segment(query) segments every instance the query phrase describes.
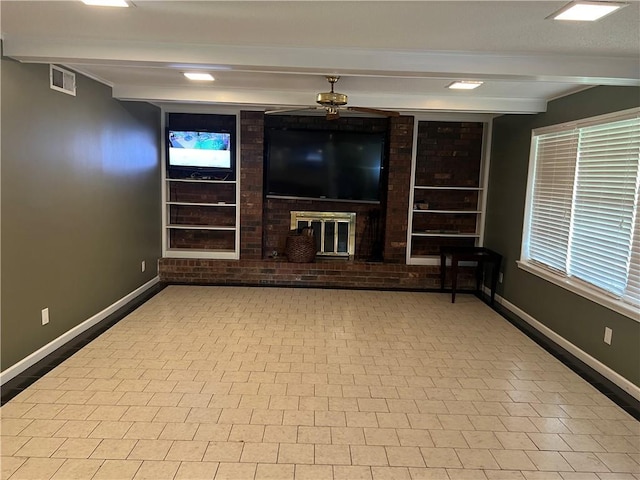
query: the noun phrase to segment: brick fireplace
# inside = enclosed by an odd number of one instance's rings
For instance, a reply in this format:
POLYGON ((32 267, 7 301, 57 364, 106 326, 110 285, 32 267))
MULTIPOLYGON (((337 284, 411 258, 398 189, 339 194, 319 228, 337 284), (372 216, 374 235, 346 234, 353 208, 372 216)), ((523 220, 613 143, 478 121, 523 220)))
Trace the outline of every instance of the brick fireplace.
MULTIPOLYGON (((241 162, 238 174, 240 182, 240 260, 226 260, 162 258, 160 262, 160 280, 166 282, 241 285, 267 285, 429 290, 439 288, 439 266, 417 265, 405 265, 414 118, 402 116, 395 118, 369 118, 351 117, 329 122, 319 116, 266 116, 261 112, 243 111, 240 115, 241 162), (374 132, 387 132, 388 154, 382 199, 379 204, 349 203, 335 201, 279 198, 265 198, 263 193, 264 173, 264 143, 265 127, 307 129, 343 129, 347 131, 374 132), (354 253, 350 260, 340 259, 318 259, 312 264, 292 264, 283 260, 286 238, 291 228, 291 211, 320 212, 351 212, 356 213, 354 253), (278 253, 277 258, 271 258, 274 251, 278 253)), ((472 284, 473 277, 469 274, 462 279, 464 287, 472 284)))

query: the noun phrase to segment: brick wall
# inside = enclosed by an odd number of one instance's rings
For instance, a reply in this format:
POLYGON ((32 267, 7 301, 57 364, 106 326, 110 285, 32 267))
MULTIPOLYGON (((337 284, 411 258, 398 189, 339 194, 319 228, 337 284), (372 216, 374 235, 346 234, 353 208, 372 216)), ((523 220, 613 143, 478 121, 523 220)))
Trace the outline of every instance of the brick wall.
POLYGON ((240 197, 240 258, 245 259, 262 259, 263 203, 263 176, 264 136, 264 113, 258 112, 242 111, 240 116, 241 126, 240 138, 241 142, 240 197))
POLYGON ((384 262, 404 263, 406 258, 408 216, 407 215, 409 204, 409 192, 411 176, 412 144, 413 134, 413 117, 402 116, 390 119, 390 154, 388 170, 388 185, 385 217, 384 262))
MULTIPOLYGON (((482 150, 483 126, 482 122, 450 122, 420 121, 418 127, 415 185, 428 186, 452 186, 479 187, 482 150)), ((423 209, 452 210, 460 209, 474 211, 478 206, 478 192, 466 190, 452 191, 416 190, 413 204, 422 205, 423 209)), ((413 231, 436 231, 470 233, 476 233, 477 214, 466 214, 419 213, 413 215, 413 231)), ((414 237, 412 243, 412 255, 438 255, 440 246, 474 246, 475 238, 437 237, 414 237)))
POLYGON ((416 185, 457 186, 468 186, 477 187, 479 180, 482 150, 483 124, 479 122, 448 122, 420 121, 418 127, 416 177, 416 185))
MULTIPOLYGON (((431 290, 438 289, 440 285, 440 266, 424 266, 327 260, 310 263, 291 263, 279 260, 244 260, 234 261, 195 259, 178 259, 162 258, 160 262, 160 281, 171 283, 230 285, 258 285, 312 287, 386 289, 397 290, 431 290)), ((473 269, 463 266, 458 277, 458 288, 462 290, 473 288, 475 283, 473 269)), ((446 286, 450 286, 450 279, 447 278, 446 286)))
MULTIPOLYGON (((264 206, 263 257, 267 259, 275 250, 279 255, 283 254, 287 235, 290 229, 290 211, 311 211, 356 212, 356 245, 355 258, 359 260, 380 259, 382 242, 384 237, 384 231, 381 220, 383 207, 379 204, 317 200, 310 200, 268 198, 264 206)), ((383 117, 379 118, 345 117, 337 120, 327 121, 324 116, 309 116, 278 115, 265 117, 265 129, 274 128, 288 128, 300 130, 330 130, 375 133, 388 131, 389 120, 383 117)), ((386 181, 382 179, 383 187, 386 181)))

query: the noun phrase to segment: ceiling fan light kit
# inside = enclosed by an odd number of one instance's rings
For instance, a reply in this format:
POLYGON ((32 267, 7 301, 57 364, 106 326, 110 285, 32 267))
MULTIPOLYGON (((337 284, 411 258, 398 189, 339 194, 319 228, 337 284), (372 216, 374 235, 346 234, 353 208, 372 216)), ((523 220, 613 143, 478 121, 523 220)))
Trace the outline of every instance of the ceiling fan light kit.
MULTIPOLYGON (((331 86, 331 92, 326 92, 318 93, 317 95, 316 102, 324 107, 330 108, 331 107, 343 106, 347 104, 348 99, 347 95, 340 93, 334 91, 334 84, 338 81, 340 77, 336 76, 327 76, 327 80, 328 80, 331 86)), ((333 113, 337 114, 337 110, 333 113)))

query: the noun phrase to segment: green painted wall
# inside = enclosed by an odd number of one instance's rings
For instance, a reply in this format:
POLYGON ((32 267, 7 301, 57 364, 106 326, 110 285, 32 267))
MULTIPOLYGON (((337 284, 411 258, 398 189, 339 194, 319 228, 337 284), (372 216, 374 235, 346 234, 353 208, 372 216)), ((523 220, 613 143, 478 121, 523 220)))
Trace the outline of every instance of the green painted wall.
POLYGON ((1 67, 1 151, 2 165, 1 188, 1 371, 6 369, 75 326, 88 319, 150 280, 157 276, 157 261, 161 253, 160 109, 148 104, 116 101, 112 98, 110 88, 82 76, 77 75, 77 97, 49 89, 49 65, 22 64, 3 57, 1 67), (50 308, 50 324, 41 326, 41 309, 50 308), (140 273, 143 259, 146 263, 146 273, 140 273))
POLYGON ((640 105, 640 89, 629 87, 597 87, 550 102, 546 113, 531 116, 507 115, 495 119, 493 133, 488 195, 485 246, 504 254, 504 282, 497 293, 575 345, 635 384, 640 386, 640 323, 607 309, 518 268, 516 263, 520 255, 529 159, 531 130, 535 128, 632 108, 640 105), (603 341, 605 325, 613 329, 612 345, 608 346, 603 341))

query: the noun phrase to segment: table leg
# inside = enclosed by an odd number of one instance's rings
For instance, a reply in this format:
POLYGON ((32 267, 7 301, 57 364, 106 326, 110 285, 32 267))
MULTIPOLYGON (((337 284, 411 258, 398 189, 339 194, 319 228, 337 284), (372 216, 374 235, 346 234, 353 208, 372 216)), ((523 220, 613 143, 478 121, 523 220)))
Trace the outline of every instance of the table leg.
POLYGON ((501 263, 501 257, 497 257, 493 262, 493 267, 491 285, 491 294, 490 305, 492 306, 494 305, 495 293, 497 286, 500 269, 501 263))
POLYGON ((452 256, 451 264, 452 292, 452 303, 455 303, 455 299, 457 283, 458 264, 458 260, 455 254, 453 255, 452 256))
POLYGON ((440 263, 440 269, 441 267, 440 276, 440 291, 444 291, 445 286, 446 272, 446 255, 441 254, 440 257, 441 258, 440 263))

